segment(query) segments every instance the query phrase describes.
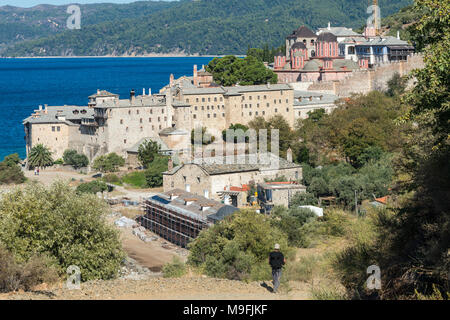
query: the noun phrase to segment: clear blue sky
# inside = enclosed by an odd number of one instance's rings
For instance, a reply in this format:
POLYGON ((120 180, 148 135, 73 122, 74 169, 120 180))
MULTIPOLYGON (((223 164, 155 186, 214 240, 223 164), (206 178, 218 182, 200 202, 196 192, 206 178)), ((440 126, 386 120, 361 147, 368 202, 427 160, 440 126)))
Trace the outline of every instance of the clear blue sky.
MULTIPOLYGON (((137 1, 135 0, 71 0, 15 0, 0 0, 0 6, 6 5, 10 5, 20 7, 31 7, 40 4, 44 4, 63 5, 73 3, 83 3, 81 4, 90 3, 128 3, 137 1)), ((174 1, 172 0, 164 0, 167 1, 174 1)))

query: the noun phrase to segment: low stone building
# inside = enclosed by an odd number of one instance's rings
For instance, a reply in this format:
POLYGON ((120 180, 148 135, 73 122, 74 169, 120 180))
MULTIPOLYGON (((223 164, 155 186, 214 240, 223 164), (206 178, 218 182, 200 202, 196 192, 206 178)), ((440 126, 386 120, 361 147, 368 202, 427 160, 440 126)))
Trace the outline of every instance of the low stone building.
POLYGON ((237 156, 230 156, 196 159, 189 163, 182 164, 163 174, 164 191, 168 191, 175 188, 181 189, 219 201, 223 200, 223 191, 232 186, 241 186, 246 184, 263 182, 265 179, 269 180, 283 177, 288 181, 298 181, 302 179, 302 167, 299 165, 278 157, 271 153, 256 154, 237 156))
POLYGON ((201 231, 231 215, 239 209, 189 192, 178 189, 174 189, 148 198, 143 201, 143 209, 145 214, 138 219, 139 223, 146 228, 157 234, 161 237, 177 245, 185 248, 190 241, 196 238, 201 231))
POLYGON ((308 91, 299 91, 295 90, 294 93, 294 109, 295 119, 304 119, 308 118, 308 113, 320 109, 324 109, 327 114, 330 114, 333 110, 337 108, 336 101, 339 99, 336 95, 324 93, 308 91))
POLYGON ((266 183, 259 183, 257 187, 258 197, 258 201, 264 213, 270 214, 274 206, 282 206, 289 207, 292 199, 294 195, 298 193, 302 193, 306 192, 306 187, 295 182, 268 182, 266 183))

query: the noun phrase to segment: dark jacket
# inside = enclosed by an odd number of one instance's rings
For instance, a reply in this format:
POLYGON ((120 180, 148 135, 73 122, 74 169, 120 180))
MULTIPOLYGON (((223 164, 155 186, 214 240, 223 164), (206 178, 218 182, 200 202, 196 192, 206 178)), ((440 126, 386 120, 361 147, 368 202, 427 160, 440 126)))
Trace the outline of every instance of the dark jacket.
POLYGON ((269 256, 269 263, 273 270, 274 269, 281 269, 284 264, 285 264, 284 260, 284 256, 281 252, 277 251, 273 251, 275 252, 271 252, 269 256))

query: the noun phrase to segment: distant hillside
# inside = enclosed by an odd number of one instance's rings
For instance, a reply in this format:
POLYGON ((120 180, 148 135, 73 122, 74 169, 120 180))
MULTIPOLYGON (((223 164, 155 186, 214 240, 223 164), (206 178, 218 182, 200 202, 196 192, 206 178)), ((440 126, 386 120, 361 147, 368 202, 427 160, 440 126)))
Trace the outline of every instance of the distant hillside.
MULTIPOLYGON (((42 38, 66 31, 66 21, 69 15, 66 11, 68 6, 43 5, 39 5, 31 8, 22 8, 11 6, 0 6, 0 49, 12 44, 21 42, 28 40, 42 38)), ((176 4, 174 2, 158 1, 141 1, 129 4, 107 4, 109 3, 79 5, 82 13, 82 24, 87 26, 109 21, 119 20, 127 18, 142 18, 163 9, 168 8, 176 4)))
MULTIPOLYGON (((63 30, 67 13, 64 19, 58 21, 59 28, 55 26, 49 26, 50 22, 36 26, 30 31, 19 29, 25 27, 14 21, 15 32, 7 20, 3 38, 5 42, 13 42, 20 38, 31 39, 38 37, 42 30, 42 37, 35 40, 27 40, 9 47, 1 52, 3 56, 45 56, 100 55, 141 55, 149 53, 167 53, 182 52, 188 54, 244 54, 249 46, 259 47, 266 43, 272 46, 279 46, 287 34, 302 24, 315 28, 326 26, 329 21, 333 24, 356 28, 365 22, 368 16, 366 12, 367 2, 358 0, 201 0, 195 1, 183 0, 178 2, 141 2, 125 5, 109 5, 109 7, 94 5, 82 7, 82 30, 63 30)), ((410 4, 412 0, 381 0, 380 4, 383 16, 389 15, 410 4)), ((51 7, 54 12, 64 13, 66 6, 51 7)), ((33 13, 38 17, 43 17, 45 11, 33 13)))
POLYGON ((399 30, 401 39, 406 40, 411 40, 411 35, 409 29, 409 27, 420 19, 422 15, 416 11, 412 11, 412 5, 403 8, 398 12, 386 18, 382 19, 382 33, 386 35, 396 36, 399 30))

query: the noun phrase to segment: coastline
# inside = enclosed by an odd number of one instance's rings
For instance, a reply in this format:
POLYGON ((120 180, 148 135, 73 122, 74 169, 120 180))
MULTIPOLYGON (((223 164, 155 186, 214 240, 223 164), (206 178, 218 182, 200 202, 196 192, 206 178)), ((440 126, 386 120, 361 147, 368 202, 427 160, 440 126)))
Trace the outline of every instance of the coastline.
MULTIPOLYGON (((223 57, 227 55, 194 55, 172 54, 150 54, 148 55, 121 55, 115 56, 111 55, 99 56, 48 56, 30 57, 26 56, 22 57, 0 57, 0 59, 41 59, 64 58, 69 58, 73 59, 86 58, 208 58, 223 57)), ((235 55, 240 57, 246 55, 235 55)))

